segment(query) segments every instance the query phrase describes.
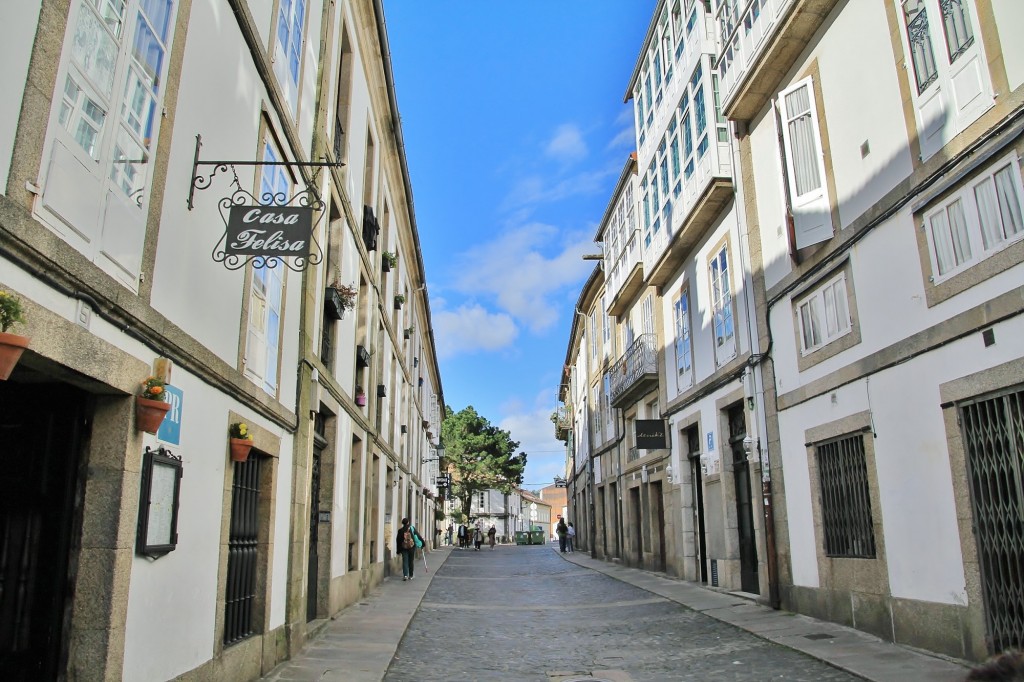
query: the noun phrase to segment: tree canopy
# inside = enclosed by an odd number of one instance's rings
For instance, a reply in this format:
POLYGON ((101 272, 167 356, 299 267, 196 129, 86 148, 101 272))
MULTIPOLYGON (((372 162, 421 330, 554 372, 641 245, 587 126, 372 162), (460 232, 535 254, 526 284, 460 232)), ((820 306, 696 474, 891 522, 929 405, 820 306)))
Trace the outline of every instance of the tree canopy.
POLYGON ((450 406, 445 406, 446 416, 442 423, 441 434, 445 450, 444 459, 446 467, 452 474, 452 496, 460 501, 463 514, 468 518, 474 493, 493 488, 508 494, 522 483, 527 457, 525 453, 514 454, 520 443, 512 440, 509 432, 494 426, 470 405, 455 414, 450 406))

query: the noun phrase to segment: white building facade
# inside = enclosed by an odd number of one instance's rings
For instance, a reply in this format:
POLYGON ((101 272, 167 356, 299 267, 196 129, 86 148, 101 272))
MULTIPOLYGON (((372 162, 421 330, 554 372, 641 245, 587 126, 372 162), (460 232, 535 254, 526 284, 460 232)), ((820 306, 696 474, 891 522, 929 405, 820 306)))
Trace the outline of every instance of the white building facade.
POLYGON ((159 0, 23 2, 0 29, 10 66, 0 77, 8 96, 0 110, 0 286, 23 301, 27 323, 12 330, 30 338, 29 347, 0 391, 3 451, 20 453, 24 466, 3 482, 5 542, 20 548, 22 561, 3 561, 3 577, 27 585, 19 598, 1 604, 3 676, 13 679, 255 679, 301 647, 309 625, 354 602, 393 570, 393 520, 411 515, 430 538, 434 516, 432 465, 443 405, 422 264, 380 2, 159 0), (225 254, 227 201, 238 191, 249 195, 244 205, 313 204, 309 259, 225 254), (139 384, 152 374, 168 380, 171 410, 155 434, 144 432, 135 415, 139 384), (240 423, 252 434, 252 450, 244 462, 229 458, 229 426, 240 423), (356 294, 339 308, 332 285, 350 285, 356 294))

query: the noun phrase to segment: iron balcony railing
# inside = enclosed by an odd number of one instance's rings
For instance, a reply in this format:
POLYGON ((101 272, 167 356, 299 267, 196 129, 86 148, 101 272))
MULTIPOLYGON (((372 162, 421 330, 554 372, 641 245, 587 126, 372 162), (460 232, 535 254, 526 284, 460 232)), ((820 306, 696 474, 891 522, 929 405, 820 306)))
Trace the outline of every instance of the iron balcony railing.
POLYGON ((556 439, 565 441, 571 428, 571 406, 567 404, 558 406, 555 412, 552 416, 552 420, 555 426, 555 435, 556 439))
POLYGON ((614 406, 619 398, 628 393, 641 382, 657 375, 656 336, 652 333, 645 333, 636 338, 620 359, 615 362, 610 371, 611 381, 611 400, 614 406))

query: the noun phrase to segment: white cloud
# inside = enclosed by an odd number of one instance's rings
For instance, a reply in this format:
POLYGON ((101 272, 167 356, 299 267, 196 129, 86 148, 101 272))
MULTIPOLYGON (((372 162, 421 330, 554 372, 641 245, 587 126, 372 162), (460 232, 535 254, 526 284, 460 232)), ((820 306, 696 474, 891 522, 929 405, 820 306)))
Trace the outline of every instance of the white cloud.
POLYGON ((461 256, 461 266, 456 276, 455 289, 474 296, 486 295, 494 298, 498 305, 536 333, 547 329, 558 320, 558 307, 552 300, 563 289, 577 285, 594 266, 582 260, 582 255, 593 250, 593 241, 583 233, 568 236, 562 235, 557 228, 539 223, 532 223, 505 232, 493 241, 475 246, 461 256), (553 250, 556 252, 550 257, 544 254, 553 250))
POLYGON ((630 149, 634 148, 636 144, 635 132, 631 125, 629 128, 624 128, 608 143, 607 148, 612 149, 620 147, 626 147, 630 149))
POLYGON ((444 358, 451 357, 461 353, 483 350, 496 350, 512 344, 518 335, 518 329, 513 319, 506 313, 491 313, 478 304, 463 305, 454 311, 440 310, 433 314, 433 325, 437 341, 438 356, 444 358))
POLYGON ((580 130, 575 124, 562 124, 556 131, 554 136, 549 142, 545 150, 545 155, 565 163, 570 163, 586 157, 588 150, 580 130))
POLYGON ((617 175, 621 170, 621 166, 610 165, 604 168, 579 173, 555 182, 550 182, 539 176, 529 176, 522 179, 513 187, 502 203, 500 209, 506 211, 525 206, 561 201, 573 196, 595 194, 607 190, 606 177, 617 175))

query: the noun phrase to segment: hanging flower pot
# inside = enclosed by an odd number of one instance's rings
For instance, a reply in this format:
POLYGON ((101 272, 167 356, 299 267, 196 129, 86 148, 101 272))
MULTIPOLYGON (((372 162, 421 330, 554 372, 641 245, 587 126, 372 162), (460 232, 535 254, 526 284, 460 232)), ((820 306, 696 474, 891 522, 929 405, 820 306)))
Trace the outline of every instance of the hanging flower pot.
POLYGON ((0 380, 7 380, 29 342, 29 337, 8 333, 0 333, 0 380))
POLYGON ((229 443, 231 460, 237 462, 246 462, 253 444, 252 441, 248 439, 236 438, 230 438, 229 443))
POLYGON ((229 447, 231 460, 237 462, 246 462, 253 444, 252 437, 245 422, 237 422, 231 424, 229 428, 229 447))
POLYGON ((366 396, 361 387, 357 386, 356 391, 354 398, 356 405, 362 407, 366 405, 367 401, 366 396))
POLYGON ((136 421, 138 430, 152 434, 156 434, 166 415, 170 409, 171 405, 165 401, 149 399, 138 396, 136 398, 136 421))
POLYGON ((0 380, 7 380, 29 342, 30 338, 7 332, 15 324, 24 322, 21 300, 6 291, 0 291, 0 380))

